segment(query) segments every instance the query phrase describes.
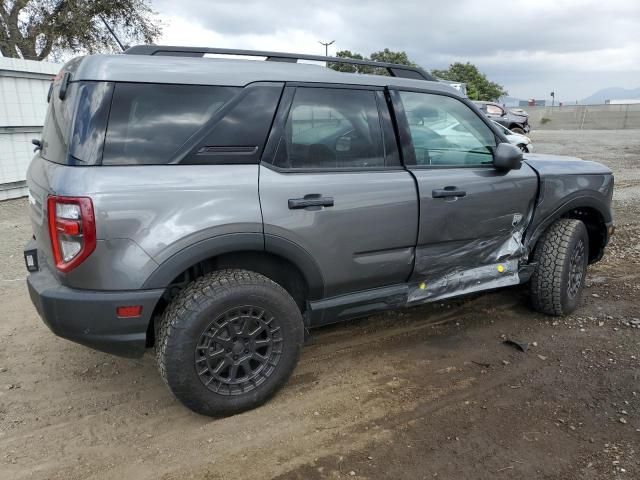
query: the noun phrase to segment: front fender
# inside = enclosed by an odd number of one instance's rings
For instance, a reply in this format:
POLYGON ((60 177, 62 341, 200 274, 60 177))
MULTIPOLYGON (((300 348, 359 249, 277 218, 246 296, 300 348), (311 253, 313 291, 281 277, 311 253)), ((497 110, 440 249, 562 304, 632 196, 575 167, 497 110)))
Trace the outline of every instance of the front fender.
POLYGON ((527 249, 531 251, 542 234, 551 224, 571 211, 581 208, 591 208, 598 212, 602 217, 603 222, 607 227, 613 223, 613 216, 608 199, 602 195, 591 191, 578 191, 569 195, 553 208, 536 208, 532 221, 528 228, 524 239, 524 243, 527 249))

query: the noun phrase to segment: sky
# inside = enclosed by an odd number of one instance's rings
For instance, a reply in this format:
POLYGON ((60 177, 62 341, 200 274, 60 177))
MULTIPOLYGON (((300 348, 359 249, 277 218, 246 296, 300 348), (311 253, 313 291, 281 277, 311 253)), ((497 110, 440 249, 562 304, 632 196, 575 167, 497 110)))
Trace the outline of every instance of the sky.
POLYGON ((164 26, 163 37, 156 43, 180 45, 269 50, 324 55, 324 47, 319 42, 336 41, 329 48, 330 55, 341 49, 366 54, 386 48, 406 51, 411 59, 426 69, 443 68, 454 62, 472 62, 491 80, 504 86, 512 97, 549 99, 549 93, 555 90, 557 99, 569 102, 583 99, 603 87, 640 88, 640 0, 554 0, 474 0, 345 0, 341 1, 317 0, 151 0, 164 26))

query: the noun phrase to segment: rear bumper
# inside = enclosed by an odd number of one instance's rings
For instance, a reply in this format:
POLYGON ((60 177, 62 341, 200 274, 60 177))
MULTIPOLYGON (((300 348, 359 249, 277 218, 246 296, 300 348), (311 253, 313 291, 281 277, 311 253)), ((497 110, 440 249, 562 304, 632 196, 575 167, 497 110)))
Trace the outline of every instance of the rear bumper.
POLYGON ((44 264, 37 272, 30 273, 27 279, 27 283, 31 300, 44 322, 56 335, 98 350, 125 357, 138 357, 143 355, 146 345, 146 334, 153 311, 163 292, 162 290, 118 291, 97 291, 73 289, 63 286, 44 264), (139 318, 118 318, 116 314, 117 306, 142 305, 142 313, 139 318))

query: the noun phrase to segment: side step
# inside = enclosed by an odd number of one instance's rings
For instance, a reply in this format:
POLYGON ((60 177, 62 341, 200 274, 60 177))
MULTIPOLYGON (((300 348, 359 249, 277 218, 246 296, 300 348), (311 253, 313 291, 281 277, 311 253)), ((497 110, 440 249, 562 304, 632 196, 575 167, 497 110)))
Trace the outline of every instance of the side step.
POLYGON ((308 320, 311 328, 338 322, 345 320, 369 315, 374 313, 391 309, 404 307, 408 302, 409 284, 400 284, 391 286, 372 289, 351 294, 342 295, 321 300, 308 302, 308 320))

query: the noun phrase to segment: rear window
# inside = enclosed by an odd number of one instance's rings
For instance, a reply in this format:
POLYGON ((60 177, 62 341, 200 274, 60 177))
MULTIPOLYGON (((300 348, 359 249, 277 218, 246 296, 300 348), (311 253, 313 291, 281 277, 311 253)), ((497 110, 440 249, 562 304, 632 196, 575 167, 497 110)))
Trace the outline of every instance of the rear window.
POLYGON ((64 100, 59 99, 59 85, 53 88, 46 120, 43 131, 43 141, 42 156, 46 159, 53 162, 71 165, 94 165, 100 162, 102 156, 102 152, 113 87, 113 83, 105 82, 78 82, 69 84, 64 100))
POLYGON ((66 100, 60 100, 58 96, 58 87, 53 89, 42 135, 42 147, 41 154, 43 158, 50 161, 64 164, 68 163, 67 157, 69 132, 72 121, 73 113, 73 104, 68 100, 75 86, 75 84, 69 87, 66 100))
POLYGON ((73 134, 71 136, 69 153, 74 164, 81 164, 92 165, 100 162, 104 146, 105 134, 113 89, 113 83, 107 82, 85 82, 77 85, 77 89, 75 93, 77 97, 77 107, 74 122, 73 134))
POLYGON ((183 145, 207 123, 217 111, 241 89, 237 87, 119 83, 115 85, 102 163, 104 165, 163 164, 170 162, 183 145))

